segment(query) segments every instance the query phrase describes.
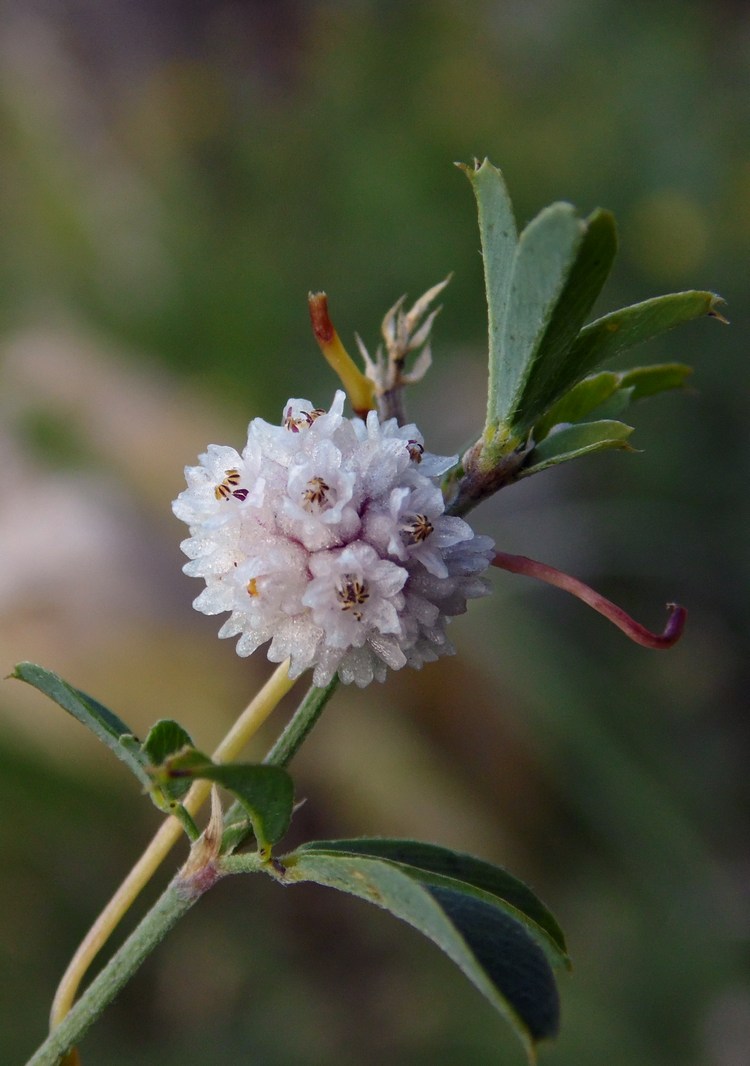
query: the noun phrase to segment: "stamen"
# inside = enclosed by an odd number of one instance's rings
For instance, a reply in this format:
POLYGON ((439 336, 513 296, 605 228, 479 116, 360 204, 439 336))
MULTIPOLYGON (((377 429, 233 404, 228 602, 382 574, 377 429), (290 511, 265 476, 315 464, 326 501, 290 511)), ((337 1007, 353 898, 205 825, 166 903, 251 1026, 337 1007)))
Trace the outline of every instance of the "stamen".
POLYGON ((247 497, 248 491, 241 489, 233 492, 234 487, 240 482, 240 472, 236 469, 225 470, 225 476, 221 483, 215 487, 215 498, 218 500, 227 500, 232 495, 238 496, 241 500, 247 497))
POLYGON ((302 495, 305 509, 311 511, 315 508, 321 509, 328 501, 328 494, 330 491, 330 486, 320 477, 314 477, 308 481, 307 486, 302 495))
POLYGON ((416 514, 407 522, 401 527, 401 531, 406 534, 409 541, 414 544, 420 543, 426 540, 435 528, 426 515, 422 514, 416 514))
POLYGON ((309 423, 304 416, 296 417, 293 414, 291 406, 288 406, 285 412, 283 423, 284 428, 293 433, 298 433, 302 427, 309 425, 309 423))
POLYGON ((251 578, 247 584, 246 588, 248 593, 252 597, 256 597, 260 594, 257 585, 257 578, 251 578))
POLYGON ((411 460, 418 464, 422 462, 422 456, 424 452, 424 448, 418 441, 410 439, 407 443, 407 449, 411 460))
POLYGON ((362 613, 358 608, 366 603, 369 597, 369 593, 366 583, 362 580, 349 574, 343 577, 337 588, 337 596, 343 611, 352 611, 353 615, 357 621, 362 621, 362 613))
POLYGON ((292 407, 288 406, 285 412, 283 423, 284 428, 294 433, 298 433, 302 429, 310 426, 320 417, 326 413, 325 409, 314 409, 308 412, 302 411, 296 416, 293 414, 292 407))
POLYGON ((687 616, 687 609, 675 603, 667 604, 669 615, 665 628, 661 634, 654 633, 637 622, 622 609, 578 579, 552 567, 527 557, 497 552, 491 564, 512 572, 536 578, 571 593, 608 619, 636 643, 642 646, 655 649, 667 649, 679 640, 683 632, 687 616))

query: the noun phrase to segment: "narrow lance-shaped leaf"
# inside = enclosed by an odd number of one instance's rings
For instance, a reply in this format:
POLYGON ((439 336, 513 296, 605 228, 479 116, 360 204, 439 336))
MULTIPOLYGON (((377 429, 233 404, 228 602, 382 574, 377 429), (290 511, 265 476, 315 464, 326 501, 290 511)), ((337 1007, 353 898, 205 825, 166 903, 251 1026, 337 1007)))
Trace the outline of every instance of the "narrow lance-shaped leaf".
POLYGON ((22 662, 16 666, 12 676, 31 685, 50 698, 87 728, 113 752, 131 771, 145 788, 151 788, 151 781, 146 770, 146 760, 140 752, 137 740, 130 744, 128 740, 133 740, 132 731, 118 716, 91 697, 66 682, 56 674, 32 663, 22 662))
POLYGON ((537 444, 543 440, 554 426, 562 424, 579 422, 615 394, 620 387, 620 376, 614 371, 604 371, 585 378, 567 392, 535 423, 532 435, 537 444))
POLYGON ((528 456, 527 463, 518 474, 519 479, 552 466, 598 451, 615 448, 625 449, 629 448, 628 440, 634 428, 619 421, 602 419, 604 420, 567 426, 549 434, 528 456))
POLYGON ((169 758, 156 773, 156 780, 169 779, 206 779, 214 782, 233 794, 245 809, 251 822, 259 850, 264 854, 270 854, 271 846, 282 838, 289 826, 294 804, 294 792, 292 779, 282 767, 262 764, 214 763, 206 756, 192 749, 169 758))
POLYGON ((666 332, 683 323, 706 315, 723 320, 718 308, 724 301, 715 294, 705 291, 688 291, 653 298, 608 314, 596 320, 582 329, 570 352, 569 362, 576 379, 583 377, 609 358, 666 332))
POLYGON ((567 951, 563 933, 554 917, 528 886, 502 868, 472 856, 437 845, 412 840, 380 838, 355 838, 349 839, 309 842, 297 849, 297 853, 313 850, 318 853, 346 853, 386 859, 407 869, 410 875, 422 880, 435 877, 435 883, 454 888, 457 882, 466 890, 474 890, 491 896, 514 910, 536 935, 540 932, 547 947, 552 946, 552 954, 556 962, 567 963, 567 951))
POLYGON ((503 336, 507 317, 514 258, 517 242, 517 232, 511 200, 501 173, 486 158, 480 167, 458 164, 470 180, 477 202, 488 312, 489 373, 488 392, 488 423, 494 418, 494 399, 500 387, 498 376, 504 363, 503 336))
POLYGON ((376 904, 411 925, 434 942, 450 957, 496 1009, 508 1019, 526 1048, 530 1061, 535 1061, 535 1046, 541 1040, 555 1035, 559 1024, 559 1000, 553 972, 543 950, 514 913, 462 889, 424 882, 408 868, 385 860, 350 854, 320 853, 307 849, 282 858, 287 882, 310 881, 348 893, 376 904))
POLYGON ((692 372, 691 368, 679 363, 671 363, 635 368, 626 372, 603 371, 587 376, 560 398, 533 426, 532 437, 537 443, 541 442, 555 425, 580 422, 593 413, 596 420, 613 418, 622 413, 631 403, 668 390, 684 388, 692 372))
MULTIPOLYGON (((634 399, 634 389, 631 385, 627 387, 618 387, 613 394, 590 412, 586 422, 595 422, 618 419, 632 403, 634 399)), ((580 421, 584 421, 583 417, 580 421)))
POLYGON ((692 368, 680 363, 669 363, 636 368, 620 373, 620 387, 632 389, 632 400, 635 401, 655 395, 661 392, 685 387, 688 379, 692 374, 692 368))
POLYGON ((543 210, 529 225, 521 236, 514 264, 511 299, 504 342, 506 364, 500 377, 496 406, 496 419, 516 436, 522 436, 542 413, 582 376, 569 358, 569 352, 609 273, 617 250, 617 239, 614 218, 609 212, 598 210, 585 221, 577 219, 571 204, 559 203, 543 210))

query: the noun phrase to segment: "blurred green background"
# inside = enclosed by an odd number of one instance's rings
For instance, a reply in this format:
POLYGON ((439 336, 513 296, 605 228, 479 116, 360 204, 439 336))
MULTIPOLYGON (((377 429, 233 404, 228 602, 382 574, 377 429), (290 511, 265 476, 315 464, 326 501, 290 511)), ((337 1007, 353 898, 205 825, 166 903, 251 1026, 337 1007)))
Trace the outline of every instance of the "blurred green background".
MULTIPOLYGON (((35 659, 95 695, 141 731, 159 716, 178 716, 209 749, 268 672, 262 656, 242 661, 190 605, 200 586, 181 574, 180 527, 168 506, 182 486, 182 470, 211 441, 241 445, 249 417, 277 418, 288 395, 329 403, 335 384, 308 333, 306 292, 326 288, 341 337, 375 346, 381 316, 404 290, 414 297, 454 270, 434 336, 435 369, 408 400, 433 450, 458 451, 480 427, 484 405, 486 321, 473 196, 452 161, 487 155, 504 170, 522 224, 553 199, 613 209, 621 227, 621 253, 598 310, 683 288, 711 288, 727 298, 731 329, 699 321, 635 353, 629 363, 682 359, 695 365, 694 389, 635 409, 637 455, 606 454, 547 473, 502 493, 477 513, 476 524, 507 550, 525 553, 581 575, 656 629, 671 597, 690 606, 686 638, 669 654, 647 653, 563 594, 498 571, 493 594, 452 627, 460 655, 363 691, 340 691, 297 764, 298 792, 307 797, 292 836, 412 835, 474 852, 508 867, 535 887, 567 929, 575 972, 563 980, 563 1034, 542 1056, 550 1066, 744 1066, 750 1059, 750 953, 747 680, 747 355, 750 230, 750 23, 746 6, 729 0, 673 3, 539 0, 524 2, 124 2, 8 0, 0 16, 0 477, 0 667, 35 659)), ((127 1064, 521 1064, 523 1055, 502 1023, 437 950, 387 916, 319 889, 289 890, 257 878, 219 885, 166 941, 82 1044, 85 1063, 127 1064)), ((20 1064, 42 1038, 54 986, 78 942, 159 823, 126 771, 57 708, 10 680, 1 698, 0 1060, 20 1064)))

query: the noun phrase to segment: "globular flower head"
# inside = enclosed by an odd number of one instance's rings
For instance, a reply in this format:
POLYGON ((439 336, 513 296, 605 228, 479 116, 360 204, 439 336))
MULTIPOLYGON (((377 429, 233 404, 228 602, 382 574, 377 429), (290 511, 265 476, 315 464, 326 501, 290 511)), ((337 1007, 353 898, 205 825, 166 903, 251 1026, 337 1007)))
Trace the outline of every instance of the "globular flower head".
POLYGON ((173 504, 174 514, 189 526, 190 535, 181 546, 189 559, 184 572, 204 579, 206 586, 193 605, 206 614, 230 613, 218 635, 238 638, 237 652, 245 656, 269 641, 268 658, 278 663, 289 657, 292 678, 312 667, 314 684, 324 686, 337 672, 342 681, 363 685, 407 664, 417 667, 453 650, 445 631, 450 617, 466 610, 467 599, 485 594, 489 587, 481 574, 491 562, 494 550, 491 539, 475 535, 466 521, 445 514, 442 493, 432 479, 446 472, 456 460, 426 453, 422 436, 414 425, 399 426, 394 418, 382 423, 372 410, 364 420, 343 416, 344 392, 338 391, 328 412, 298 398, 287 401, 280 426, 253 419, 242 455, 231 448, 212 445, 186 473, 187 487, 173 504))

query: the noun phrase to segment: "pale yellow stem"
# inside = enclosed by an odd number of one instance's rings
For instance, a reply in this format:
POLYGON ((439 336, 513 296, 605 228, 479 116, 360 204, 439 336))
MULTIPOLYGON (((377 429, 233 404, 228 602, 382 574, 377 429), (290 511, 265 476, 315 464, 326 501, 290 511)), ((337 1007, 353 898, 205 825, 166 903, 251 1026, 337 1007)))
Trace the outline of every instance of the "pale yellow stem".
MULTIPOLYGON (((184 833, 183 827, 175 817, 169 817, 161 826, 148 847, 97 919, 74 955, 60 983, 52 1005, 50 1023, 53 1029, 66 1016, 74 1002, 80 983, 91 963, 128 909, 171 849, 184 833)), ((236 757, 293 685, 294 681, 288 677, 288 660, 279 666, 271 677, 242 713, 212 755, 215 762, 231 761, 236 757)), ((194 815, 209 795, 211 788, 210 781, 195 781, 183 804, 190 814, 194 815)), ((76 1053, 72 1052, 63 1062, 69 1066, 78 1061, 76 1053)))
POLYGON ((355 413, 360 417, 365 418, 368 411, 375 408, 374 391, 374 383, 363 374, 350 357, 332 323, 329 314, 326 293, 309 293, 308 303, 314 335, 322 352, 329 364, 339 377, 348 395, 355 413))

